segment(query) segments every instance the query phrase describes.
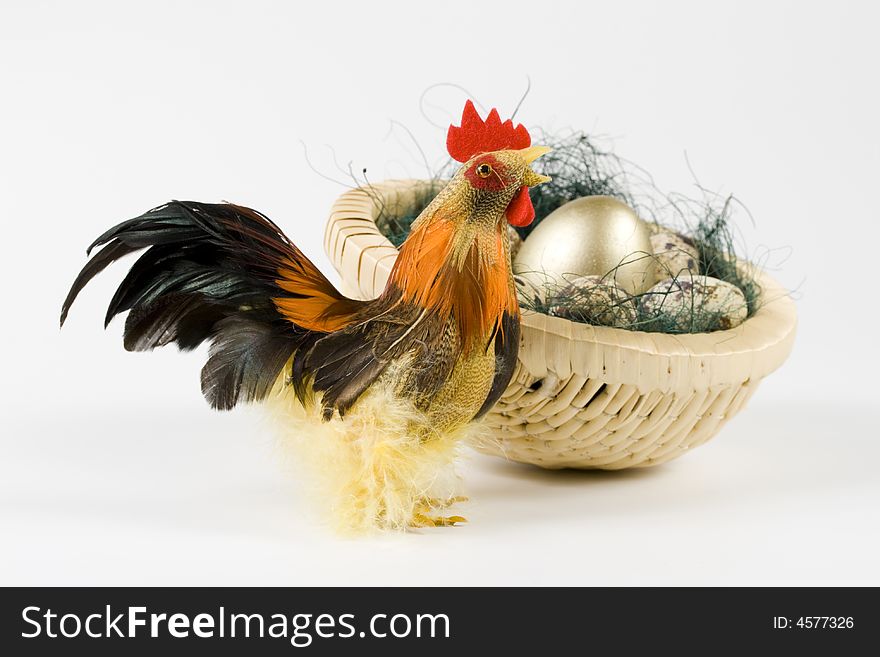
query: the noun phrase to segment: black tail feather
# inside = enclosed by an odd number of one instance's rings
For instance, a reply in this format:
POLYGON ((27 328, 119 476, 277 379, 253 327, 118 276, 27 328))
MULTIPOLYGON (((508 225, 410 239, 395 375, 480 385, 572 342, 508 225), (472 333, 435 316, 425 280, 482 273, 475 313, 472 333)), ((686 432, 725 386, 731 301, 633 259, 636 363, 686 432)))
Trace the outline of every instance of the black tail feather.
POLYGON ((211 336, 215 326, 225 315, 222 307, 208 302, 197 295, 176 294, 162 297, 150 303, 135 306, 127 316, 124 332, 124 348, 129 351, 146 351, 175 342, 181 350, 192 350, 211 336))
POLYGON ((229 316, 218 322, 215 331, 216 336, 211 346, 209 357, 201 372, 202 393, 213 407, 222 410, 232 409, 238 402, 264 399, 267 395, 296 347, 283 327, 274 327, 270 324, 242 316, 229 316))
POLYGON ((76 297, 89 281, 111 263, 132 252, 147 249, 134 264, 110 301, 105 319, 105 326, 116 315, 130 310, 124 328, 124 347, 137 352, 173 343, 187 351, 210 339, 212 343, 209 358, 202 372, 202 390, 214 407, 226 410, 241 401, 259 400, 267 395, 288 359, 312 334, 281 317, 271 299, 286 295, 277 285, 278 269, 287 259, 302 257, 275 224, 255 211, 228 204, 207 204, 174 201, 105 231, 89 248, 89 254, 95 247, 104 247, 95 253, 76 278, 61 308, 62 326, 76 297))
POLYGON ((103 249, 91 259, 87 263, 76 278, 63 303, 60 318, 60 326, 64 325, 70 308, 80 292, 91 279, 113 262, 128 254, 136 251, 139 247, 133 247, 121 242, 116 242, 103 249))

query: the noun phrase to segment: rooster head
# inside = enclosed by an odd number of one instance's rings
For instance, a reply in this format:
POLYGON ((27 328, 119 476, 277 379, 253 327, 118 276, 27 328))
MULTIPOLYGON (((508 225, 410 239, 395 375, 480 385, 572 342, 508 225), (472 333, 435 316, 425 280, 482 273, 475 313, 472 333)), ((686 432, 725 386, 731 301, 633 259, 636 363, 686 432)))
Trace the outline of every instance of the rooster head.
POLYGON ((472 101, 468 100, 465 105, 460 126, 450 125, 447 135, 447 150, 452 158, 463 163, 454 180, 467 192, 474 216, 504 216, 511 225, 519 227, 530 225, 536 215, 528 192, 529 187, 550 181, 549 177, 535 173, 530 164, 551 150, 544 146, 532 146, 530 134, 522 124, 514 125, 511 119, 502 122, 497 109, 492 109, 485 120, 481 118, 472 101))
POLYGON ((497 110, 492 109, 484 122, 470 101, 466 102, 460 126, 450 126, 447 138, 448 151, 462 166, 413 223, 409 235, 401 247, 384 293, 393 299, 422 309, 422 316, 453 317, 464 349, 486 349, 496 335, 503 335, 505 319, 520 316, 511 270, 508 232, 504 220, 515 226, 527 226, 534 218, 535 212, 529 196, 529 187, 551 180, 531 170, 531 163, 551 149, 541 146, 532 146, 529 132, 521 125, 514 126, 512 120, 501 121, 497 110))

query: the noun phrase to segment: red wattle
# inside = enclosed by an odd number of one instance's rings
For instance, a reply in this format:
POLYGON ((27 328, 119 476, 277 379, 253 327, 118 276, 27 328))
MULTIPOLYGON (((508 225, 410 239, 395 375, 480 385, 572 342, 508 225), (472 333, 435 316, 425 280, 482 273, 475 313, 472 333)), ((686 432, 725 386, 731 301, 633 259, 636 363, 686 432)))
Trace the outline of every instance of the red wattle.
POLYGON ((529 225, 535 219, 535 210, 530 198, 528 186, 522 186, 516 193, 509 205, 506 211, 506 217, 508 222, 515 227, 524 227, 529 225))

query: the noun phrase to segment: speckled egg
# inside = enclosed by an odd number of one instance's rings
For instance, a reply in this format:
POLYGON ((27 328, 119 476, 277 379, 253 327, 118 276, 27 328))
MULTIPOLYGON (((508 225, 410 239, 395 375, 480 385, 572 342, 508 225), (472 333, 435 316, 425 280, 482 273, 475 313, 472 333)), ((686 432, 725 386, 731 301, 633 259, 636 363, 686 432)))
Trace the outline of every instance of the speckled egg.
POLYGON ((675 278, 687 274, 699 274, 699 254, 697 248, 676 233, 666 230, 660 230, 652 234, 650 238, 652 250, 656 259, 658 276, 662 278, 666 277, 675 278))
POLYGON ((564 288, 547 298, 548 314, 588 324, 618 327, 628 327, 635 323, 637 317, 635 304, 630 296, 613 281, 594 275, 575 277, 564 288))
POLYGON ((657 328, 668 332, 691 333, 729 329, 738 326, 747 318, 748 309, 745 297, 738 287, 715 278, 699 275, 691 276, 686 274, 678 278, 670 278, 660 282, 640 298, 639 307, 644 321, 657 324, 657 328))

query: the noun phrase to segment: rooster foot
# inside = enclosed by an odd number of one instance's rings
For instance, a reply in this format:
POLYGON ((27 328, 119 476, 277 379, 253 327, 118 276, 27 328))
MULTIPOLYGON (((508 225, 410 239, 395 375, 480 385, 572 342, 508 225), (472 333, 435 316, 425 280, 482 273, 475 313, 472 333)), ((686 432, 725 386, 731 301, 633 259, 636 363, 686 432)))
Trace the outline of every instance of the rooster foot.
POLYGON ((447 508, 457 503, 464 502, 469 498, 462 496, 455 496, 448 498, 425 498, 421 500, 417 506, 411 523, 413 527, 445 527, 467 522, 465 517, 458 515, 442 516, 438 515, 434 515, 434 511, 447 508))
POLYGON ((450 516, 433 516, 422 513, 415 513, 412 522, 412 527, 416 528, 429 527, 445 527, 454 526, 459 523, 466 523, 467 519, 461 516, 456 515, 450 516))

